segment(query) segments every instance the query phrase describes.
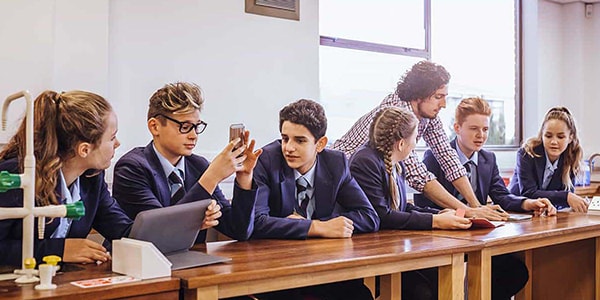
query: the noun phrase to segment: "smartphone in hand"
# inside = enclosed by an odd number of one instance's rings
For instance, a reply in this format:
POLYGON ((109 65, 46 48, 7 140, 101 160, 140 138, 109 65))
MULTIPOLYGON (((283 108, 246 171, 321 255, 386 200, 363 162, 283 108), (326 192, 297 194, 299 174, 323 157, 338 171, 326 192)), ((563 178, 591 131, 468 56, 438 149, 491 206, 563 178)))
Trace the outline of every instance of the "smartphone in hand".
POLYGON ((244 145, 244 136, 245 128, 244 124, 240 123, 236 123, 238 124, 232 124, 230 125, 229 136, 229 141, 232 141, 239 137, 240 141, 235 145, 233 150, 235 150, 244 145))

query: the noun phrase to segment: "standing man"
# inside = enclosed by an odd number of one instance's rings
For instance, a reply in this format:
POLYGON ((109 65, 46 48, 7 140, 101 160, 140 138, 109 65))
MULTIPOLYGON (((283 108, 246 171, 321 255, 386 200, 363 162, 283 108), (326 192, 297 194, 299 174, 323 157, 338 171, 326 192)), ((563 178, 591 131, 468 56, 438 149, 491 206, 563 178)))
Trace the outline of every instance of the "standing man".
POLYGON ((406 179, 411 187, 424 194, 441 207, 454 209, 461 208, 465 209, 467 217, 483 217, 493 220, 507 220, 508 214, 499 212, 489 207, 480 205, 472 189, 465 169, 460 162, 456 151, 450 147, 449 140, 444 131, 442 122, 438 115, 439 111, 446 106, 446 100, 450 75, 443 66, 427 61, 421 61, 416 64, 400 79, 395 92, 387 96, 380 105, 359 119, 345 135, 334 143, 333 148, 345 152, 348 157, 355 152, 358 147, 366 143, 368 139, 368 129, 376 112, 385 107, 396 106, 412 111, 419 120, 417 142, 422 137, 433 152, 434 156, 441 166, 446 178, 466 199, 468 206, 464 204, 445 190, 435 177, 419 159, 414 149, 405 161, 406 171, 406 179))

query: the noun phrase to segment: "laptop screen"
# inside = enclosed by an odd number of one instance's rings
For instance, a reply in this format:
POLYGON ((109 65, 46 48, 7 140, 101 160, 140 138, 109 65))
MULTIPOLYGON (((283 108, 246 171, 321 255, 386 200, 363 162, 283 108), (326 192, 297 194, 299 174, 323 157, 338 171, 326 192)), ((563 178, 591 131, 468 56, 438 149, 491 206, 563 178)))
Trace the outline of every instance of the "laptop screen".
POLYGON ((206 210, 212 199, 208 199, 166 207, 148 210, 139 213, 136 217, 128 238, 152 242, 164 255, 185 251, 192 247, 199 232, 201 226, 204 219, 206 210))

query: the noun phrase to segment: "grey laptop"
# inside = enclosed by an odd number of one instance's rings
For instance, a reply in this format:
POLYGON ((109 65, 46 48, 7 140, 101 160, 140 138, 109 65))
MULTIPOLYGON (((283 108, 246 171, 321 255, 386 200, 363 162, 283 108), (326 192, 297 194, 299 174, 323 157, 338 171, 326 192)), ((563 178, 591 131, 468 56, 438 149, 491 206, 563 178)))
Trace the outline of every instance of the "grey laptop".
POLYGON ((167 258, 172 264, 172 270, 175 270, 228 261, 232 259, 228 258, 215 256, 196 251, 188 251, 193 245, 198 234, 204 218, 206 210, 211 200, 203 200, 140 212, 136 217, 128 238, 152 242, 167 258))

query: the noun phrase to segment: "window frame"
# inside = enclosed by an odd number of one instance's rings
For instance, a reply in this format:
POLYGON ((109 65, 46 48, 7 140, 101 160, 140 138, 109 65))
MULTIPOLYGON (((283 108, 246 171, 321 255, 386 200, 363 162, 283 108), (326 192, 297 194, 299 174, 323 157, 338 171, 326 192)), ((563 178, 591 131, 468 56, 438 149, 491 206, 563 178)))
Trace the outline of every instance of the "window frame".
MULTIPOLYGON (((425 48, 422 49, 385 44, 375 43, 358 40, 340 38, 336 37, 320 35, 320 46, 325 46, 342 48, 395 55, 425 58, 427 60, 431 60, 431 0, 424 0, 424 12, 425 48)), ((522 32, 523 28, 522 11, 522 0, 513 0, 515 15, 515 91, 515 140, 514 144, 508 145, 484 145, 484 148, 490 150, 514 150, 518 149, 523 141, 523 92, 522 88, 523 78, 522 74, 523 70, 522 58, 523 54, 522 43, 522 32)), ((418 148, 426 149, 425 147, 419 146, 418 148)))

